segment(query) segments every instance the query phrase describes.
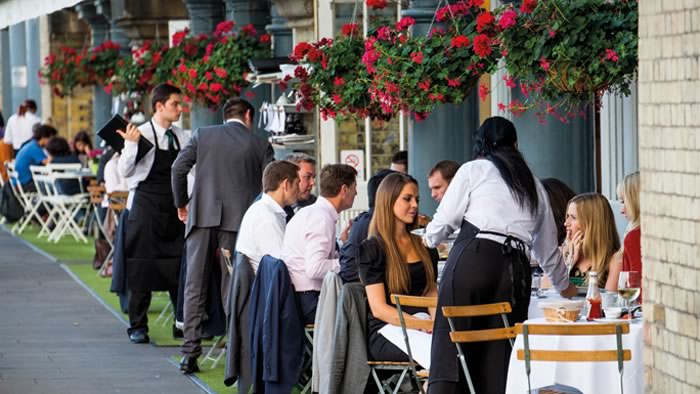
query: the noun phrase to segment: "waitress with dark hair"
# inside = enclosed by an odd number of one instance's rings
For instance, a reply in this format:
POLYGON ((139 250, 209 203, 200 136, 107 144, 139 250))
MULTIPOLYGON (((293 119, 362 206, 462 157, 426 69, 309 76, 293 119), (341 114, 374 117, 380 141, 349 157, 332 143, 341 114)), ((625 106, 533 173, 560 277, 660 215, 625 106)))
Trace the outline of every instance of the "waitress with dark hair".
MULTIPOLYGON (((458 229, 460 233, 449 255, 440 284, 432 347, 431 364, 429 393, 462 393, 468 390, 467 381, 459 366, 456 349, 449 337, 449 325, 441 310, 443 306, 458 306, 510 302, 513 312, 508 316, 510 325, 527 320, 531 281, 528 249, 552 280, 555 288, 568 298, 576 293, 575 287, 569 285, 565 264, 558 249, 557 229, 544 188, 533 175, 517 147, 517 134, 513 124, 503 117, 493 117, 486 120, 475 134, 474 159, 462 165, 450 184, 432 221, 428 224, 424 240, 428 247, 435 247, 458 229)), ((468 368, 477 393, 501 393, 505 391, 507 369, 511 348, 507 340, 469 344, 464 347, 468 368)), ((456 330, 472 330, 504 327, 500 317, 457 319, 456 330)))

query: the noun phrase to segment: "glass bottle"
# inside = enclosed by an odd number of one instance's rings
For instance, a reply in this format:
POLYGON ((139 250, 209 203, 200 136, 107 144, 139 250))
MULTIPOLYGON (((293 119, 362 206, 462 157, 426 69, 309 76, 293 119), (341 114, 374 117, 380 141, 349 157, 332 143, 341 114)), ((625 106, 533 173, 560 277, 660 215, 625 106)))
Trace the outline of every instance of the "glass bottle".
POLYGON ((588 282, 589 282, 586 297, 587 314, 586 315, 587 320, 592 321, 590 320, 601 318, 602 316, 602 310, 601 306, 602 300, 598 284, 597 276, 597 272, 589 271, 588 282))

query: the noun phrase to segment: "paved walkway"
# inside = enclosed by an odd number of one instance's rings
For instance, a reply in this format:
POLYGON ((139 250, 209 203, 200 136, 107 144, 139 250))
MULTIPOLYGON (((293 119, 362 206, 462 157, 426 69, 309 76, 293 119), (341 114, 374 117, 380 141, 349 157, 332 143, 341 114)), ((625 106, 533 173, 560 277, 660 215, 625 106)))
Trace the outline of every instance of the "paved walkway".
POLYGON ((123 324, 64 271, 58 263, 35 251, 0 227, 0 393, 7 394, 54 393, 134 393, 155 394, 204 393, 191 380, 181 374, 168 358, 177 352, 177 348, 159 348, 149 345, 133 345, 129 343, 123 324))

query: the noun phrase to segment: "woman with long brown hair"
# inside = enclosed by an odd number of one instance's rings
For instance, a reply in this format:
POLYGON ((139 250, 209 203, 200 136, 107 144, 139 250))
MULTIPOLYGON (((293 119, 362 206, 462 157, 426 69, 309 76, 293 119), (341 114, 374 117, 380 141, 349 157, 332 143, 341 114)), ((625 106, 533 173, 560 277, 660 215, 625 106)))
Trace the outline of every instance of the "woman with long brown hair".
MULTIPOLYGON (((387 361, 408 361, 407 355, 377 332, 387 324, 400 325, 397 309, 393 305, 389 298, 390 294, 437 297, 436 279, 438 254, 434 249, 429 250, 423 245, 420 237, 413 235, 409 232, 417 227, 418 205, 419 198, 417 181, 407 174, 394 173, 387 176, 381 183, 377 191, 374 214, 370 223, 368 239, 360 245, 358 256, 360 277, 365 285, 370 308, 368 341, 369 353, 374 360, 387 361)), ((417 319, 412 314, 426 310, 422 308, 405 307, 404 319, 417 319)), ((434 309, 428 312, 434 317, 434 309)))
POLYGON ((567 242, 564 248, 564 253, 570 273, 570 281, 577 286, 582 287, 588 285, 588 272, 597 272, 598 286, 612 292, 617 290, 617 280, 621 267, 617 260, 619 259, 620 239, 617 232, 611 207, 606 197, 597 193, 585 193, 572 198, 568 205, 565 224, 567 232, 567 242))

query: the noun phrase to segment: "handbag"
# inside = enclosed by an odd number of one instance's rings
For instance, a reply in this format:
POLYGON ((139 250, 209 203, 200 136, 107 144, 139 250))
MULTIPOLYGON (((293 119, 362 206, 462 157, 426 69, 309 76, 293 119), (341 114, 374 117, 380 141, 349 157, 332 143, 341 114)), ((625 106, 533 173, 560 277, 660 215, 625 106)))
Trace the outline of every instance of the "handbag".
POLYGON ((0 215, 4 216, 6 220, 10 223, 16 222, 24 216, 24 209, 23 207, 15 195, 12 189, 9 181, 3 185, 0 195, 0 215))

